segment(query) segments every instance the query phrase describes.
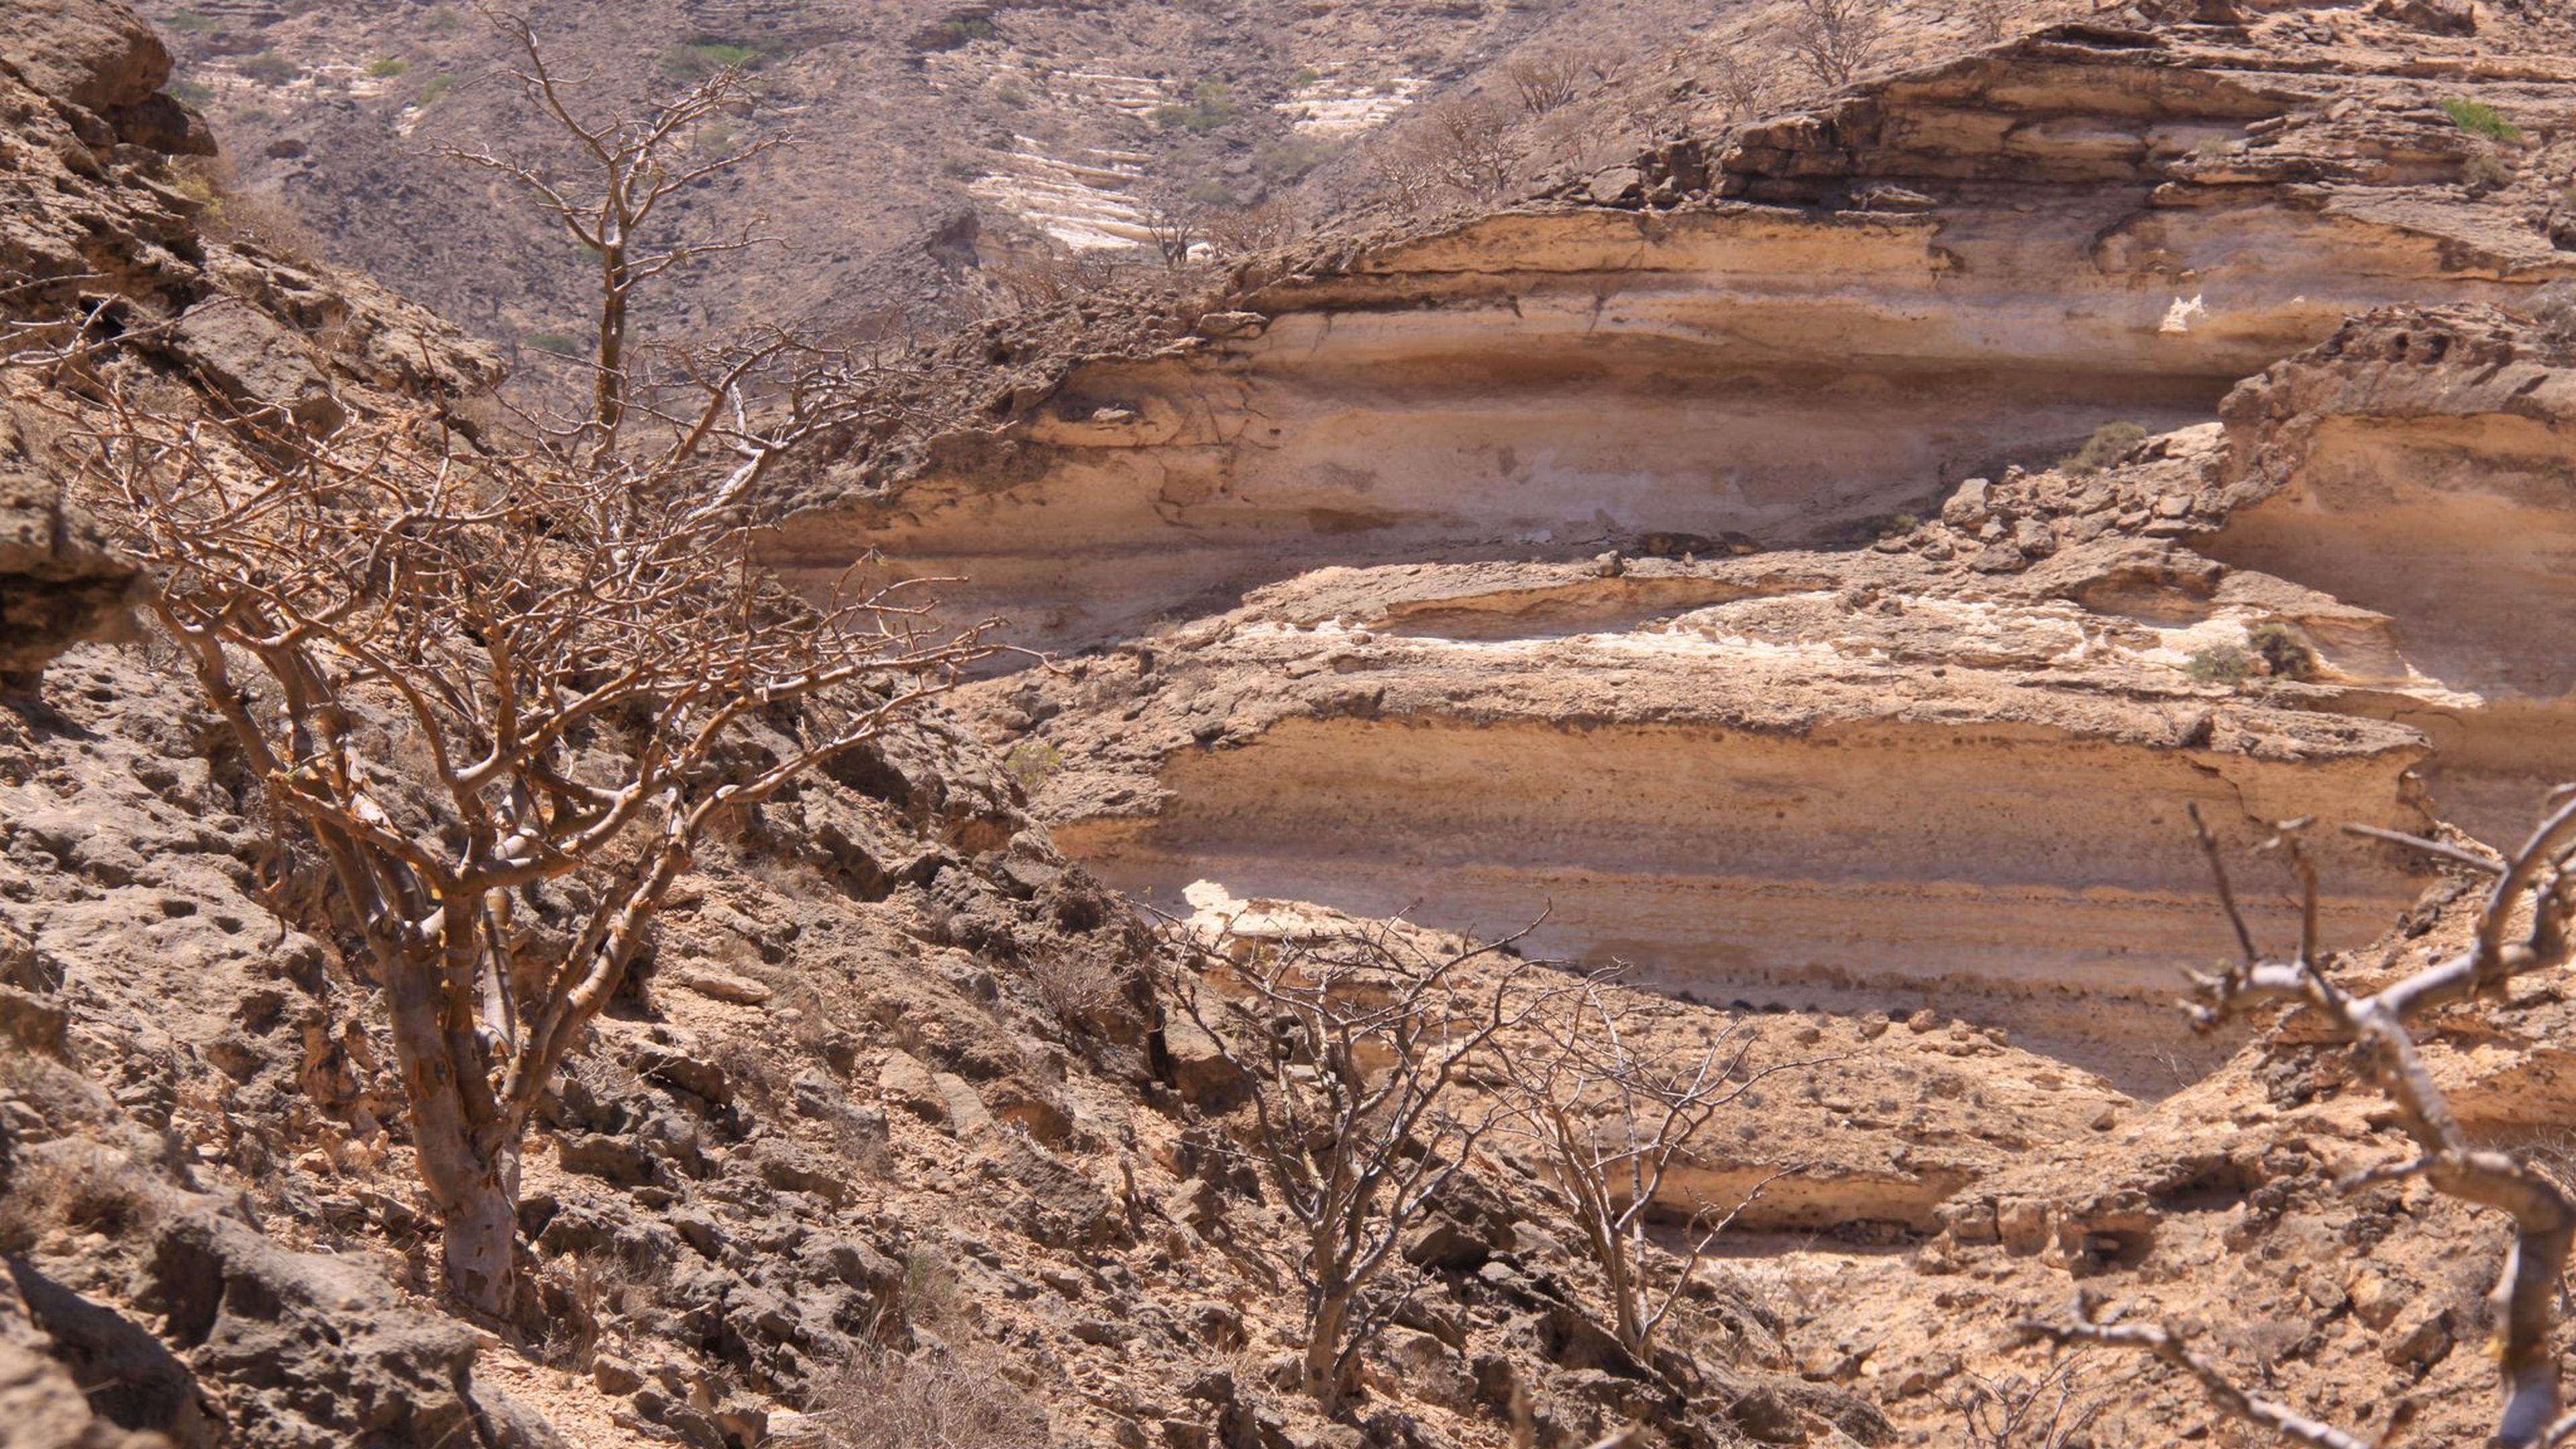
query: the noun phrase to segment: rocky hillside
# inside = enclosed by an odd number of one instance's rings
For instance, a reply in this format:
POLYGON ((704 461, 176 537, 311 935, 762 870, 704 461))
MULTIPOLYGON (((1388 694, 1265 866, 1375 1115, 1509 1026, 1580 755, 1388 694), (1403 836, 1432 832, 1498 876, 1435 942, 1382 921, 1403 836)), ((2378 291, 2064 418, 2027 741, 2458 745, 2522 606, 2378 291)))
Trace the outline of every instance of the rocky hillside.
MULTIPOLYGON (((674 335, 755 321, 807 319, 828 327, 898 314, 914 328, 1009 303, 1009 263, 1052 250, 1131 270, 1158 265, 1145 223, 1158 202, 1219 214, 1275 201, 1396 116, 1490 75, 1524 46, 1609 64, 1708 18, 1667 0, 1581 0, 1577 4, 1387 3, 1361 5, 973 4, 939 0, 673 0, 641 5, 552 0, 523 8, 588 100, 609 105, 737 63, 753 70, 759 104, 706 138, 709 147, 792 136, 799 144, 700 191, 674 224, 712 236, 753 223, 775 243, 723 270, 682 277, 659 324, 674 335)), ((178 52, 175 88, 226 135, 229 176, 249 225, 278 224, 339 264, 391 281, 498 343, 542 354, 556 336, 586 337, 588 273, 571 245, 483 178, 441 160, 436 150, 522 137, 528 117, 484 77, 506 52, 469 5, 280 6, 237 0, 158 0, 145 7, 178 52)))
MULTIPOLYGON (((1522 201, 1369 228, 978 324, 925 352, 900 427, 838 435, 786 471, 769 562, 811 586, 873 549, 1055 657, 993 678, 750 816, 672 893, 642 968, 539 1114, 518 1225, 536 1304, 520 1321, 471 1323, 443 1293, 379 990, 168 642, 132 622, 114 514, 67 482, 89 395, 52 329, 207 416, 268 404, 318 431, 423 407, 486 430, 495 355, 358 275, 281 255, 199 182, 214 138, 249 182, 420 207, 405 267, 478 330, 536 325, 570 270, 493 278, 515 223, 384 158, 385 128, 506 125, 426 86, 478 54, 437 8, 172 11, 216 133, 180 102, 162 43, 112 0, 20 4, 0 70, 0 464, 0 1378, 14 1445, 850 1445, 1577 1449, 1632 1427, 1645 1445, 1968 1443, 1974 1404, 2053 1395, 2063 1443, 2239 1442, 2186 1376, 2141 1358, 2052 1359, 2013 1332, 2083 1287, 2183 1326, 2236 1378, 2371 1433, 2404 1394, 2420 1443, 2476 1443, 2492 1410, 2482 1336, 2500 1231, 2416 1182, 2336 1186, 2406 1152, 2390 1111, 2308 1022, 2195 1039, 2170 1004, 2174 970, 2229 951, 2185 807, 2238 852, 2291 816, 2443 836, 2454 860, 2318 830, 2321 935, 2357 985, 2460 944, 2479 841, 2506 843, 2564 777, 2570 668, 2555 640, 2576 429, 2575 226, 2576 37, 2541 7, 2414 0, 2151 4, 2074 21, 1997 6, 1909 15, 1876 77, 1748 121, 1724 71, 1757 6, 1692 39, 1641 27, 1620 72, 1565 110, 1599 132, 1522 201), (1741 1205, 1652 1354, 1620 1347, 1565 1192, 1526 1140, 1495 1138, 1402 1241, 1401 1300, 1337 1419, 1297 1391, 1302 1296, 1241 1062, 1278 1057, 1287 1027, 1236 1002, 1258 964, 1317 941, 1386 939, 1435 955, 1524 930, 1522 956, 1636 969, 1609 997, 1657 1060, 1746 1039, 1744 1092, 1691 1137, 1661 1191, 1660 1255, 1708 1204, 1741 1205)), ((1267 97, 1273 120, 1137 121, 1171 157, 1240 153, 1230 126, 1386 123, 1408 91, 1564 19, 1517 8, 1305 7, 1272 19, 1141 5, 824 13, 816 4, 565 12, 567 31, 673 63, 756 47, 774 100, 838 118, 962 94, 1072 114, 1232 45, 1366 90, 1267 97)), ((2561 972, 2444 1016, 2425 1056, 2480 1141, 2557 1144, 2569 1126, 2561 972)), ((1038 227, 1048 169, 994 143, 969 177, 901 173, 883 214, 928 223, 955 181, 1038 227)), ((744 289, 834 306, 901 228, 744 289)), ((826 168, 798 180, 812 238, 847 186, 826 168)), ((2267 881, 2244 904, 2276 941, 2298 913, 2267 881)))

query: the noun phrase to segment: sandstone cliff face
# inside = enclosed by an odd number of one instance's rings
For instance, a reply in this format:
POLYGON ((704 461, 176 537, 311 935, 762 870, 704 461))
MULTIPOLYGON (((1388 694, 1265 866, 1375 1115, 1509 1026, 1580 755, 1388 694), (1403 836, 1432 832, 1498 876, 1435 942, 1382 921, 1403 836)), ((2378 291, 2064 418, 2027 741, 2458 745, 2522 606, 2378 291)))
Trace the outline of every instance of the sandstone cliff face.
MULTIPOLYGON (((2541 124, 2576 105, 2576 67, 2554 55, 2432 57, 2387 24, 2336 11, 2337 44, 2319 49, 2305 13, 2231 28, 2070 26, 1858 89, 1813 113, 1662 149, 1548 204, 1368 249, 1254 289, 1159 357, 1094 361, 996 401, 1002 421, 929 450, 919 476, 810 510, 777 549, 786 562, 843 560, 836 529, 867 527, 905 567, 968 575, 967 599, 1017 607, 1043 638, 1124 645, 1042 684, 993 686, 999 730, 1033 729, 1059 770, 1039 799, 1071 847, 1120 884, 1173 900, 1191 881, 1494 932, 1546 917, 1536 944, 1591 962, 1630 959, 1670 989, 1847 1007, 1958 1001, 2143 1090, 2184 1042, 2163 1004, 2172 966, 2223 946, 2180 815, 2191 800, 2231 831, 2304 814, 2412 830, 2438 814, 2499 830, 2549 765, 2490 760, 2542 727, 2497 694, 2515 673, 2499 603, 2549 567, 2557 524, 2510 529, 2503 499, 2547 511, 2559 464, 2548 423, 2564 373, 2498 312, 2392 316, 2338 332, 2349 311, 2399 299, 2522 298, 2570 267, 2525 184, 2462 188, 2483 147, 2433 102, 2467 85, 2541 124), (2476 598, 2435 599, 2442 570, 2382 555, 2445 548, 2456 570, 2501 526, 2513 539, 2476 598), (2225 421, 2036 472, 2110 420, 2179 424, 2221 413, 2225 421), (2249 630, 2278 631, 2318 662, 2244 681, 2249 630), (2412 514, 2382 508, 2413 450, 2453 457, 2412 514), (2459 658, 2461 630, 2488 632, 2482 659, 2459 658)), ((2422 866, 2353 844, 2327 873, 2339 940, 2366 940, 2424 884, 2422 866)))
POLYGON ((777 561, 821 576, 873 541, 910 568, 972 578, 960 602, 1009 609, 1042 641, 1088 645, 1323 562, 1569 555, 1666 536, 1741 534, 1775 547, 1867 535, 1870 521, 1927 507, 1963 477, 2062 453, 2113 419, 2170 427, 2206 415, 2235 380, 2331 333, 2349 311, 2393 301, 2516 297, 2571 266, 2516 193, 2464 196, 2461 175, 2479 146, 2433 104, 2463 86, 2506 100, 2537 129, 2576 108, 2576 76, 2555 59, 2469 61, 2423 76, 2402 35, 2321 55, 2302 32, 2148 32, 2072 27, 1866 87, 1815 114, 1756 125, 1734 140, 1676 144, 1593 180, 1578 196, 1347 254, 1238 293, 1163 354, 1079 363, 1050 384, 995 398, 999 419, 883 498, 850 494, 814 509, 778 542, 777 561))

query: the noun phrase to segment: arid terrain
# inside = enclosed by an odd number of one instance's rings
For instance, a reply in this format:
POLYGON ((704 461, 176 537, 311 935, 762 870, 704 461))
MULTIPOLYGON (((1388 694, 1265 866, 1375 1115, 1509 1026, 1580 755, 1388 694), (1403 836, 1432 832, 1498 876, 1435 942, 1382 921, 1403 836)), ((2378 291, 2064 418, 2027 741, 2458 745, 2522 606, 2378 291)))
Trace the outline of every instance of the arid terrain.
MULTIPOLYGON (((972 668, 900 710, 893 664, 846 681, 883 724, 689 841, 512 1148, 506 1313, 463 1281, 396 944, 465 930, 435 892, 403 923, 358 907, 313 784, 338 749, 351 838, 401 860, 455 846, 476 806, 419 721, 473 702, 404 703, 399 629, 272 678, 275 640, 199 645, 171 606, 225 551, 166 528, 137 476, 309 479, 316 528, 431 432, 465 477, 598 349, 598 256, 440 147, 496 148, 577 174, 470 6, 0 0, 0 1153, 0 1442, 38 1446, 1370 1449, 1919 1444, 2021 1449, 2278 1442, 2210 1382, 2340 1427, 2302 1443, 2539 1444, 2556 1414, 2576 1104, 2566 835, 2576 684, 2576 23, 2539 0, 2226 0, 1885 6, 1844 69, 1797 48, 1812 3, 548 3, 529 18, 584 107, 730 77, 688 154, 751 157, 672 194, 675 235, 776 240, 688 259, 641 304, 640 340, 793 324, 858 400, 817 426, 751 423, 806 396, 715 392, 721 467, 668 473, 791 594, 747 593, 739 683, 764 632, 830 613, 852 571, 918 585, 972 668), (1375 1144, 1392 1187, 1350 1209, 1352 1242, 1384 1241, 1343 1378, 1316 1392, 1322 1235, 1299 1184, 1375 1144), (1625 1162, 1652 1137, 1654 1174, 1593 1191, 1562 1142, 1625 1162), (1641 1337, 1616 1281, 1632 1262, 1667 1308, 1641 1337), (241 742, 285 718, 298 758, 264 767, 241 742), (1433 1061, 1437 1107, 1392 1093, 1433 1061)), ((531 972, 624 877, 567 870, 481 895, 448 1030, 514 1082, 531 972)), ((624 714, 499 809, 578 825, 624 714)), ((808 743, 837 701, 777 695, 740 714, 756 772, 808 743)), ((385 523, 341 607, 376 608, 438 503, 385 523)), ((625 488, 666 478, 603 447, 527 449, 625 488)), ((531 507, 494 512, 550 559, 583 522, 531 507)), ((479 616, 446 637, 501 679, 503 632, 479 616)), ((249 569, 245 607, 292 609, 291 587, 249 569)), ((565 668, 576 693, 621 677, 614 655, 565 668)))

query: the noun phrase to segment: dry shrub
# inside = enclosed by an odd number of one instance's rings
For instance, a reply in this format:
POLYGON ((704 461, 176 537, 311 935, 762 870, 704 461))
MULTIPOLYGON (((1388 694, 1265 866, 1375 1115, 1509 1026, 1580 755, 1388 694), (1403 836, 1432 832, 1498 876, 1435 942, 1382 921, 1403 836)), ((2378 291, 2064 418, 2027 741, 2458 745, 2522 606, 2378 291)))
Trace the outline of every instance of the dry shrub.
POLYGON ((2007 37, 2017 17, 2010 0, 1965 0, 1959 11, 1967 37, 1971 42, 1982 45, 1998 44, 2007 37))
POLYGON ((906 1318, 914 1324, 934 1329, 959 1322, 965 1315, 965 1299, 962 1282, 953 1267, 935 1250, 918 1246, 904 1255, 905 1277, 902 1298, 906 1318))
POLYGON ((1294 208, 1282 201, 1273 200, 1213 215, 1206 224, 1205 237, 1221 255, 1238 256, 1269 250, 1295 240, 1306 228, 1294 208))
POLYGON ((178 190, 201 204, 200 231, 211 240, 249 247, 278 260, 308 267, 320 264, 327 250, 320 236, 284 198, 241 191, 228 159, 219 156, 184 159, 176 164, 178 190))
POLYGON ((95 1139, 78 1136, 15 1149, 0 1185, 0 1253, 21 1253, 52 1231, 69 1229, 121 1237, 147 1218, 152 1204, 141 1171, 126 1155, 95 1139))
POLYGON ((1943 1400, 1959 1419, 1963 1443, 1975 1449, 2067 1449, 2090 1440, 2091 1427, 2109 1407, 2109 1397, 2087 1385, 2095 1366, 2090 1355, 2077 1353, 2060 1360, 2035 1379, 2009 1373, 1993 1379, 1965 1371, 1943 1400))
POLYGON ((1574 102, 1581 95, 1586 85, 1605 73, 1609 65, 1597 54, 1579 50, 1551 50, 1514 58, 1503 70, 1527 114, 1535 118, 1574 102))
POLYGON ((1054 1442, 1043 1406, 1009 1379, 992 1359, 935 1348, 904 1356, 887 1351, 862 1351, 847 1362, 816 1395, 814 1412, 832 1449, 1048 1449, 1054 1442))
POLYGON ((1747 42, 1717 52, 1710 61, 1710 82, 1715 94, 1725 101, 1732 119, 1749 120, 1762 115, 1773 104, 1783 87, 1785 58, 1779 52, 1747 42))
POLYGON ((1099 292, 1114 284, 1118 275, 1117 262, 1106 256, 1059 249, 1002 257, 984 265, 984 272, 1017 307, 1032 308, 1047 306, 1099 292))
POLYGON ((1798 0, 1787 32, 1793 52, 1819 83, 1832 88, 1847 85, 1878 62, 1885 47, 1887 16, 1884 0, 1798 0))
POLYGON ((1027 966, 1028 979, 1051 1014, 1066 1027, 1079 1029, 1095 1021, 1119 1000, 1122 994, 1116 964, 1091 951, 1070 950, 1036 956, 1027 966))

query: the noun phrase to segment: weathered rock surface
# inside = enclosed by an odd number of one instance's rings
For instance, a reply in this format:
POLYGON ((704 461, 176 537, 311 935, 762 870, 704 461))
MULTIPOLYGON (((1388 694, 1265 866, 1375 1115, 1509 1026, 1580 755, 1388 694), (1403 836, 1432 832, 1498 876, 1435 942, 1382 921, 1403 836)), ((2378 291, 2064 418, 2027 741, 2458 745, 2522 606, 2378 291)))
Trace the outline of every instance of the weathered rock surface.
POLYGON ((0 407, 0 679, 30 677, 61 650, 82 639, 112 637, 126 624, 126 599, 135 571, 109 548, 90 515, 64 497, 61 485, 32 457, 27 431, 16 408, 0 407))
POLYGON ((2576 771, 2570 739, 2576 666, 2542 641, 2576 624, 2576 523, 2576 358, 2527 323, 2484 309, 2397 310, 2357 318, 2317 348, 2277 364, 2230 396, 2225 524, 2195 545, 2210 557, 2287 576, 2388 617, 2389 640, 2376 668, 2356 668, 2356 682, 2395 693, 2381 709, 2425 733, 2438 749, 2426 772, 2448 818, 2499 844, 2528 827, 2532 800, 2576 771), (2423 683, 2438 680, 2450 693, 2439 701, 2421 698, 2423 683))

